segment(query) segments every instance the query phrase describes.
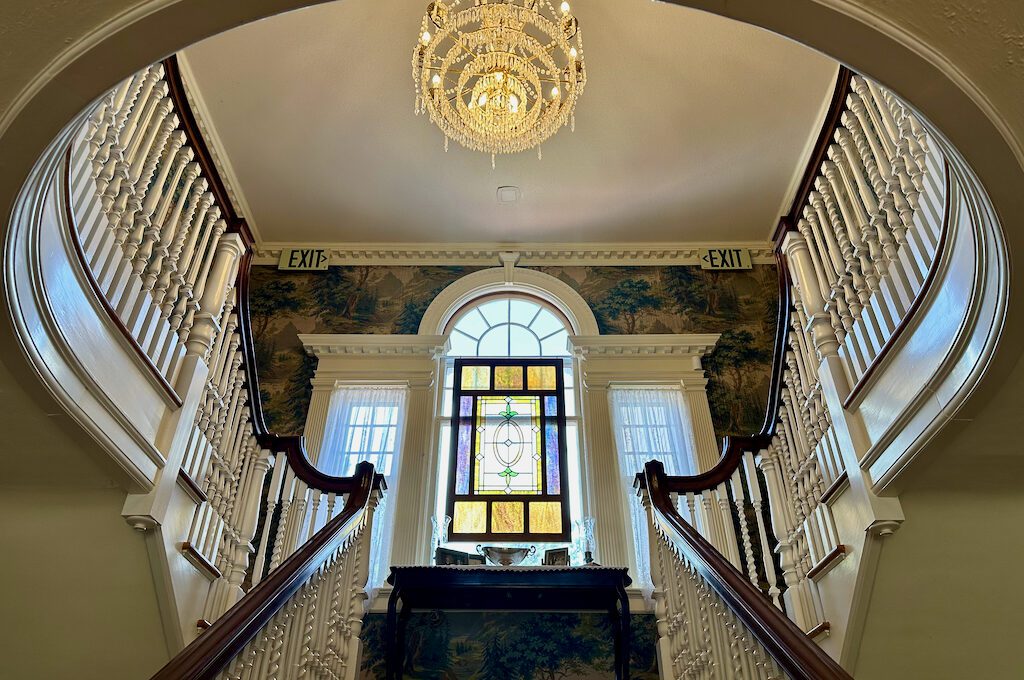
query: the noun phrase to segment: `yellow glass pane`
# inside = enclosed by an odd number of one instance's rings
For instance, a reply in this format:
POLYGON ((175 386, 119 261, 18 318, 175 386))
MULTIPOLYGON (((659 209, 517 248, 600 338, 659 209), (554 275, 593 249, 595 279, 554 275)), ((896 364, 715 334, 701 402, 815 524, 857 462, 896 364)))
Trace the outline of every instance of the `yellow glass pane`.
POLYGON ((523 379, 523 366, 495 366, 495 390, 520 390, 524 388, 523 379))
POLYGON ((479 534, 486 533, 486 522, 487 502, 468 502, 458 501, 454 503, 453 534, 479 534))
POLYGON ((521 502, 495 502, 492 506, 492 533, 524 533, 524 504, 521 502))
POLYGON ((556 368, 553 366, 530 366, 528 369, 528 385, 530 390, 555 390, 557 385, 556 380, 556 368))
POLYGON ((562 532, 562 507, 560 502, 534 502, 530 504, 530 534, 557 534, 562 532))
POLYGON ((490 389, 490 366, 465 366, 462 370, 462 375, 461 386, 463 390, 485 390, 490 389))

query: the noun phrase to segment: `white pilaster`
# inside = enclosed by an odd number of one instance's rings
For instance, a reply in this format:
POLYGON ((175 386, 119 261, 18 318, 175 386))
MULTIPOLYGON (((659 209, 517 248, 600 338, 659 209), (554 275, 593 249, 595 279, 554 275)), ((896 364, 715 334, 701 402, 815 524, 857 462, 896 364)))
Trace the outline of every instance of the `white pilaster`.
POLYGON ((683 392, 691 422, 696 449, 695 454, 698 473, 702 473, 711 469, 719 462, 721 449, 714 428, 706 389, 708 381, 705 377, 687 376, 682 378, 683 392))

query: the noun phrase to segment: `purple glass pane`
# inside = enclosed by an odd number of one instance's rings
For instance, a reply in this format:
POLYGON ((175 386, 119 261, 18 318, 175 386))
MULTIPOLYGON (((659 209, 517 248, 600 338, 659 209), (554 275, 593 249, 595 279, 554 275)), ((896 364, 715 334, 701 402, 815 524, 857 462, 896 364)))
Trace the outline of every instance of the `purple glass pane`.
POLYGON ((470 462, 470 453, 473 429, 471 417, 474 398, 465 396, 460 399, 459 410, 460 417, 459 421, 456 457, 456 494, 464 495, 469 493, 470 462))
POLYGON ((560 494, 560 455, 558 429, 557 422, 548 420, 545 425, 546 451, 546 468, 547 494, 560 494))
POLYGON ((459 495, 465 495, 469 493, 470 464, 470 452, 473 430, 472 421, 467 419, 460 422, 458 432, 457 449, 456 472, 456 485, 455 492, 459 495))
POLYGON ((550 417, 556 417, 558 414, 557 397, 553 396, 546 396, 544 399, 544 408, 545 416, 550 417))

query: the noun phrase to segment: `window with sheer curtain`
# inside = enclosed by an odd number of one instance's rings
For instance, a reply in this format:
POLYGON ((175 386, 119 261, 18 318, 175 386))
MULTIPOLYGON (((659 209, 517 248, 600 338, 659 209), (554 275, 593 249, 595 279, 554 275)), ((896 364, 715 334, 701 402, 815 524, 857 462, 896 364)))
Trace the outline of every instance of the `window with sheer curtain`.
MULTIPOLYGON (((686 476, 695 474, 695 443, 685 402, 680 388, 668 387, 616 387, 609 391, 609 397, 620 472, 627 497, 635 499, 633 484, 636 474, 642 471, 646 462, 656 459, 664 463, 667 474, 674 476, 686 476)), ((639 587, 650 589, 649 560, 647 549, 647 521, 640 503, 635 501, 630 504, 639 587)))
POLYGON ((400 446, 404 420, 407 389, 403 387, 379 386, 339 387, 331 396, 322 446, 316 466, 323 472, 333 476, 352 476, 359 461, 367 461, 373 464, 377 472, 389 478, 396 469, 395 460, 400 446))
MULTIPOLYGON (((407 388, 403 386, 355 386, 337 388, 331 397, 326 420, 323 442, 316 466, 321 471, 332 476, 352 476, 359 462, 367 461, 373 464, 376 471, 387 478, 390 488, 395 489, 393 476, 398 470, 398 455, 401 448, 406 412, 407 388)), ((370 587, 380 587, 384 582, 392 544, 394 514, 390 508, 389 499, 386 495, 375 513, 371 541, 371 565, 368 580, 370 587)))
POLYGON ((628 477, 631 485, 633 476, 642 470, 645 463, 653 459, 664 462, 667 474, 675 476, 685 476, 694 474, 694 444, 681 389, 669 387, 617 387, 609 391, 620 468, 624 476, 628 477))

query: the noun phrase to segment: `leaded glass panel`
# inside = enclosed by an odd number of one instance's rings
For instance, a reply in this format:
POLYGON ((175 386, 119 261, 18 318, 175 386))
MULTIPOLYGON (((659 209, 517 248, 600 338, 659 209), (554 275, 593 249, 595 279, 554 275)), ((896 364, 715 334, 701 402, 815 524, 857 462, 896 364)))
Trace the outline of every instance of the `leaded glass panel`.
POLYGON ((566 457, 565 411, 562 361, 558 359, 507 359, 497 360, 463 359, 455 361, 452 436, 452 449, 449 491, 449 508, 454 520, 451 527, 451 540, 523 540, 556 541, 569 539, 568 503, 565 495, 566 457))

